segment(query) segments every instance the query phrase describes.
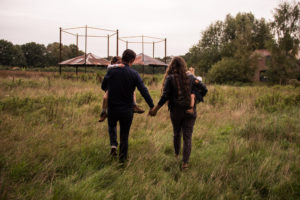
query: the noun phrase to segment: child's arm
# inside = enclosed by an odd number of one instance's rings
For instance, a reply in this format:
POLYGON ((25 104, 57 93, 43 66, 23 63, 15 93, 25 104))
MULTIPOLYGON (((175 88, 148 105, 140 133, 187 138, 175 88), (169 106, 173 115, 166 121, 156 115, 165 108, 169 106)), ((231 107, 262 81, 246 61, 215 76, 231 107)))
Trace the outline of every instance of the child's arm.
POLYGON ((113 65, 108 65, 107 69, 109 69, 117 67, 124 67, 124 64, 111 64, 113 65))

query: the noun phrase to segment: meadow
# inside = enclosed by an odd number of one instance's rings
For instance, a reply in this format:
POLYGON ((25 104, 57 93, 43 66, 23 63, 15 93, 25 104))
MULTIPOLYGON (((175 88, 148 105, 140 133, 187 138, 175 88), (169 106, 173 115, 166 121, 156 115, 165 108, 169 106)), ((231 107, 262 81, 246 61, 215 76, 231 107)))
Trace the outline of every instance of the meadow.
MULTIPOLYGON (((81 74, 77 77, 66 73, 60 76, 56 73, 16 72, 0 71, 0 199, 52 199, 56 200, 75 199, 81 200, 104 199, 155 199, 159 200, 188 199, 245 199, 300 199, 300 87, 288 86, 242 86, 208 85, 208 93, 204 102, 197 105, 198 116, 194 129, 189 170, 181 171, 180 162, 175 158, 172 143, 172 128, 166 104, 155 117, 149 117, 146 113, 134 116, 129 139, 129 157, 127 163, 123 166, 109 156, 110 150, 107 123, 99 123, 98 119, 104 92, 100 89, 101 74, 81 74)), ((155 103, 159 101, 162 79, 162 75, 157 75, 153 78, 147 75, 144 80, 155 103)), ((137 91, 137 102, 148 112, 148 106, 137 91)))

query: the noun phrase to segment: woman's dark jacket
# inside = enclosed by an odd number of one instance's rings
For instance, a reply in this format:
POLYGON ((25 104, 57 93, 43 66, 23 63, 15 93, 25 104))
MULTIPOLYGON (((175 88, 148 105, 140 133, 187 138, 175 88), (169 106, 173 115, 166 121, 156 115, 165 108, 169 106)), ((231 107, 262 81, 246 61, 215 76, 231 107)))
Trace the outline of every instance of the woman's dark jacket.
MULTIPOLYGON (((163 93, 158 103, 158 105, 163 106, 167 100, 168 101, 169 101, 168 105, 170 110, 172 110, 172 108, 181 108, 188 109, 190 104, 190 102, 182 102, 184 98, 180 95, 178 93, 178 88, 175 80, 174 75, 168 75, 166 78, 163 90, 163 93)), ((190 86, 189 88, 191 92, 192 93, 196 94, 196 96, 197 102, 202 101, 207 92, 207 88, 206 87, 201 81, 197 81, 197 79, 192 75, 188 75, 189 80, 190 82, 190 86)))

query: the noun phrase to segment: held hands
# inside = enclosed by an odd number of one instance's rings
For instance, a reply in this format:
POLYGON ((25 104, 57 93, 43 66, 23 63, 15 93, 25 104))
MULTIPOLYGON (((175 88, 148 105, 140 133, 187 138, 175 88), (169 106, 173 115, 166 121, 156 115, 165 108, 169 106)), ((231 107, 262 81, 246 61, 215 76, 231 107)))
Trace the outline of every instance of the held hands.
POLYGON ((153 108, 149 111, 148 115, 152 116, 156 116, 157 112, 155 109, 155 107, 153 108))
POLYGON ((148 115, 149 114, 151 116, 156 116, 157 113, 160 108, 160 106, 158 105, 154 107, 149 111, 148 115))

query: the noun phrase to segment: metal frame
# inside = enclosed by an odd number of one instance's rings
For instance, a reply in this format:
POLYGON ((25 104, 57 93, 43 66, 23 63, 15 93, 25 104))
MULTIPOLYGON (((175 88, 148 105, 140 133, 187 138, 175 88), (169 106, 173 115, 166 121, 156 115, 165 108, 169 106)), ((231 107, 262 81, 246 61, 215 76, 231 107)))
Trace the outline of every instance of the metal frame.
MULTIPOLYGON (((140 35, 142 36, 133 36, 119 37, 119 40, 125 42, 126 44, 126 49, 128 49, 128 45, 129 43, 136 44, 142 44, 142 57, 144 63, 144 44, 152 44, 153 52, 153 57, 154 59, 155 51, 155 43, 157 43, 164 42, 165 46, 165 62, 167 65, 167 38, 161 38, 149 36, 140 35), (132 39, 135 38, 141 38, 141 42, 132 42, 128 41, 128 39, 132 39), (146 42, 145 43, 144 38, 152 39, 152 42, 146 42)), ((144 64, 143 67, 143 76, 144 78, 145 71, 144 67, 146 66, 144 64)), ((152 72, 154 75, 154 66, 152 66, 152 72)), ((166 67, 165 68, 166 70, 166 67)))
POLYGON ((168 63, 166 62, 167 52, 167 38, 161 38, 149 36, 140 35, 142 36, 133 36, 119 37, 119 40, 125 42, 126 44, 126 49, 128 49, 128 44, 132 43, 137 44, 142 44, 142 48, 143 60, 144 62, 144 44, 152 44, 153 46, 153 57, 154 59, 155 51, 155 44, 157 43, 164 42, 165 46, 165 63, 168 63), (135 38, 141 38, 141 42, 132 42, 128 41, 128 39, 132 39, 135 38), (152 39, 152 42, 146 42, 145 43, 144 38, 152 39))
MULTIPOLYGON (((78 56, 78 38, 80 37, 84 37, 85 39, 85 65, 84 63, 85 69, 85 73, 86 71, 86 65, 87 45, 87 38, 90 37, 107 38, 107 57, 109 57, 110 37, 116 35, 116 53, 117 57, 119 53, 119 30, 112 30, 100 28, 90 27, 86 26, 81 27, 61 28, 60 26, 59 31, 59 44, 60 42, 59 49, 59 63, 62 62, 62 33, 65 33, 76 37, 76 41, 77 51, 76 55, 78 56), (88 35, 87 31, 89 30, 87 29, 91 29, 108 32, 112 33, 113 34, 103 35, 88 35), (77 30, 79 29, 85 29, 85 34, 83 35, 79 35, 76 31, 76 34, 70 31, 77 30)), ((61 65, 59 65, 59 72, 61 75, 61 65)), ((76 65, 76 73, 77 71, 78 65, 77 67, 76 65)))

